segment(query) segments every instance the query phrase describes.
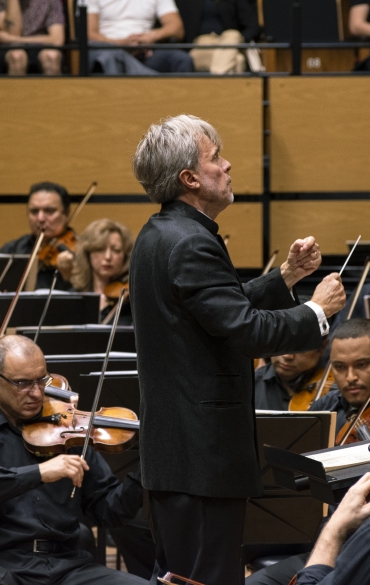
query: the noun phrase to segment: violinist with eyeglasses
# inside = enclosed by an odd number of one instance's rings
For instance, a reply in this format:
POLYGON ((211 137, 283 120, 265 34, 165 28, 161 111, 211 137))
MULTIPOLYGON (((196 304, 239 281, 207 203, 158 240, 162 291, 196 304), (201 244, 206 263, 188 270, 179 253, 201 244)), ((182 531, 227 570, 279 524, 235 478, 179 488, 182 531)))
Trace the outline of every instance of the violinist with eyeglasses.
POLYGON ((79 457, 80 447, 74 447, 66 454, 41 458, 25 448, 22 433, 22 425, 38 417, 44 405, 44 390, 50 379, 43 354, 38 346, 25 337, 8 335, 0 339, 0 581, 1 585, 30 585, 34 583, 69 585, 100 585, 106 583, 113 585, 146 584, 145 580, 137 576, 107 568, 94 562, 93 555, 79 547, 80 527, 79 518, 82 513, 96 525, 115 527, 134 517, 142 504, 142 492, 139 481, 135 475, 130 475, 120 484, 101 455, 89 446, 85 461, 79 457), (74 485, 77 489, 72 499, 71 494, 74 485))
MULTIPOLYGON (((68 224, 70 208, 70 197, 65 187, 53 182, 40 182, 31 186, 28 198, 27 211, 30 233, 4 244, 0 249, 1 254, 31 254, 37 238, 42 230, 44 233, 44 238, 38 256, 38 270, 35 288, 50 288, 52 282, 55 269, 58 265, 58 258, 61 252, 68 251, 74 252, 77 240, 75 232, 68 224)), ((59 273, 56 288, 60 290, 68 290, 72 287, 69 282, 64 280, 59 273)))

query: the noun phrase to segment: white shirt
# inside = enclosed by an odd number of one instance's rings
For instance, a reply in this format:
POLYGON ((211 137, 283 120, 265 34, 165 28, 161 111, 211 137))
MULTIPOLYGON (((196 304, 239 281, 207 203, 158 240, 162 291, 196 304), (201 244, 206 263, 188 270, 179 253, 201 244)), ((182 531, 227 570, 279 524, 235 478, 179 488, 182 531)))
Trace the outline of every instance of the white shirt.
POLYGON ((121 39, 126 38, 130 35, 144 33, 150 31, 153 27, 156 20, 168 13, 179 12, 173 0, 86 0, 87 9, 89 13, 94 13, 99 15, 99 32, 110 39, 121 39))

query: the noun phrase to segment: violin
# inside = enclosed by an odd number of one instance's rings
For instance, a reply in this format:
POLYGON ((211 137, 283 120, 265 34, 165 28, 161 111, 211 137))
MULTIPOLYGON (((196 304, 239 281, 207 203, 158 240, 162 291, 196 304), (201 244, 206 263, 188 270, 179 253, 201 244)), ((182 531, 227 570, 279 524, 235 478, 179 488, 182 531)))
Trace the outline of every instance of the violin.
MULTIPOLYGON (((323 376, 325 370, 322 368, 315 373, 304 385, 302 389, 294 394, 291 399, 289 405, 289 411, 304 411, 308 410, 311 404, 315 399, 317 387, 323 376)), ((334 377, 330 370, 321 392, 320 397, 328 393, 332 384, 335 382, 334 377)))
POLYGON ((57 264, 57 258, 59 254, 64 251, 68 251, 72 253, 76 251, 77 242, 77 238, 74 230, 70 227, 68 227, 63 235, 52 239, 49 243, 44 245, 38 252, 38 257, 39 261, 43 263, 47 267, 51 267, 56 268, 57 264))
POLYGON ((76 407, 78 402, 79 397, 78 393, 73 392, 70 386, 68 380, 64 376, 57 374, 49 374, 52 378, 51 383, 46 386, 44 390, 44 395, 53 398, 61 400, 66 402, 71 403, 76 407))
MULTIPOLYGON (((38 456, 43 456, 47 457, 66 452, 72 447, 84 445, 92 413, 78 410, 71 404, 45 397, 42 411, 40 416, 37 420, 23 425, 22 434, 25 445, 28 450, 38 456)), ((136 439, 136 432, 139 428, 140 424, 135 413, 130 409, 119 407, 102 408, 93 415, 92 428, 88 443, 98 450, 110 453, 120 453, 131 447, 136 439)))
POLYGON ((111 300, 117 301, 120 295, 122 290, 124 290, 126 295, 126 299, 128 297, 129 289, 129 283, 127 282, 118 281, 114 281, 105 286, 103 292, 106 297, 111 300))
MULTIPOLYGON (((66 231, 61 236, 54 238, 39 251, 38 258, 45 266, 56 268, 58 254, 64 251, 68 251, 72 253, 76 251, 77 240, 75 232, 71 227, 67 227, 66 231)), ((96 190, 97 182, 93 182, 90 186, 82 200, 74 211, 69 216, 67 223, 70 224, 72 220, 76 218, 85 205, 96 190)))

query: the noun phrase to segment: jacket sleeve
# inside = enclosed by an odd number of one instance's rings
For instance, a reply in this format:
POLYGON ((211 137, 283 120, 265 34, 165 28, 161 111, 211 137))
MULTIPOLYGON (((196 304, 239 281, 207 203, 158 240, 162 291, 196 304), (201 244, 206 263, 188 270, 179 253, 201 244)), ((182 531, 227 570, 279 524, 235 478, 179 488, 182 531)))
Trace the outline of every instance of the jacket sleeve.
POLYGON ((295 304, 285 285, 285 290, 281 287, 282 277, 275 273, 271 278, 261 279, 261 284, 247 286, 245 290, 241 285, 229 258, 215 238, 198 233, 186 236, 177 243, 169 258, 168 271, 172 292, 175 298, 208 334, 223 337, 226 343, 238 349, 246 355, 252 358, 313 349, 321 346, 321 335, 316 315, 307 305, 300 305, 286 310, 286 304, 295 304), (254 299, 264 309, 260 310, 254 306, 254 299), (279 285, 274 287, 271 283, 275 278, 279 285), (267 310, 269 303, 274 310, 267 310), (280 305, 283 310, 276 308, 280 305), (250 293, 250 298, 245 295, 250 293))

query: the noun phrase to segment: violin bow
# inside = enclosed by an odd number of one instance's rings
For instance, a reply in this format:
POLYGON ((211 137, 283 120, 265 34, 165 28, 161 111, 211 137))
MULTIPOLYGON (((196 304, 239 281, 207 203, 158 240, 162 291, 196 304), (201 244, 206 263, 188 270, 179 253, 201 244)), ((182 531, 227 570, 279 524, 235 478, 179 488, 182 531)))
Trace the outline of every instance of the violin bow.
POLYGON ((53 279, 48 295, 42 314, 39 323, 34 339, 34 343, 37 343, 38 338, 48 310, 52 295, 53 292, 55 287, 58 274, 57 268, 54 272, 53 279))
MULTIPOLYGON (((123 301, 124 293, 124 289, 122 289, 117 303, 117 307, 109 338, 103 366, 100 375, 98 384, 93 403, 88 427, 87 428, 85 439, 81 455, 81 459, 85 459, 91 433, 94 421, 94 414, 97 410, 106 370, 108 365, 109 357, 112 347, 114 338, 123 301)), ((76 487, 74 487, 71 496, 72 499, 75 493, 76 487)))
MULTIPOLYGON (((370 268, 370 258, 367 256, 364 267, 355 292, 354 298, 353 298, 347 313, 345 320, 350 320, 364 284, 368 275, 370 268)), ((318 385, 316 394, 314 398, 314 401, 318 400, 321 396, 328 377, 330 373, 331 369, 331 364, 330 359, 326 366, 322 377, 318 385)), ((352 249, 350 254, 341 270, 340 275, 343 271, 355 246, 352 249)), ((360 235, 356 243, 359 241, 360 235)))
POLYGON ((21 291, 22 291, 30 272, 33 264, 36 259, 39 250, 44 237, 44 231, 41 231, 36 241, 31 255, 24 272, 21 278, 14 296, 6 314, 0 329, 0 338, 4 336, 5 332, 15 308, 21 291))
POLYGON ((262 275, 264 275, 268 273, 272 267, 279 252, 279 249, 278 249, 273 252, 268 261, 261 274, 262 275))
POLYGON ((83 198, 76 208, 70 215, 68 219, 68 224, 70 224, 77 216, 81 211, 88 201, 93 193, 95 192, 97 186, 97 182, 95 180, 90 186, 88 190, 83 198))

